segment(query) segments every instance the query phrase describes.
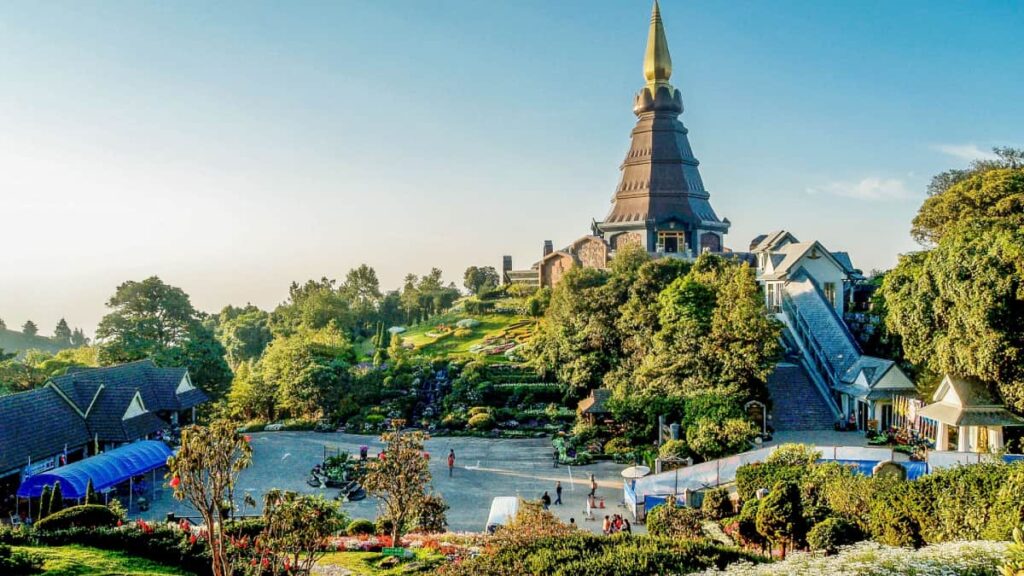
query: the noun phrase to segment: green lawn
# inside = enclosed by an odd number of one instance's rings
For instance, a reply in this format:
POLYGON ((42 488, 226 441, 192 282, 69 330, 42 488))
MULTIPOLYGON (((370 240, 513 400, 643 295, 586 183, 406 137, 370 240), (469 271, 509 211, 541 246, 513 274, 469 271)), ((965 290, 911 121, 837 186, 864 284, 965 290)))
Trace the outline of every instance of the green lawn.
POLYGON ((43 556, 45 560, 42 574, 52 576, 101 576, 114 575, 137 576, 188 576, 192 574, 178 568, 155 563, 148 560, 126 555, 122 553, 77 546, 60 546, 58 547, 14 547, 15 550, 29 551, 43 556))
POLYGON ((419 550, 415 558, 404 562, 395 568, 387 569, 378 568, 376 564, 383 558, 382 554, 371 552, 336 552, 327 554, 320 560, 319 565, 324 566, 340 566, 350 571, 356 576, 407 576, 432 573, 442 558, 438 553, 419 550))

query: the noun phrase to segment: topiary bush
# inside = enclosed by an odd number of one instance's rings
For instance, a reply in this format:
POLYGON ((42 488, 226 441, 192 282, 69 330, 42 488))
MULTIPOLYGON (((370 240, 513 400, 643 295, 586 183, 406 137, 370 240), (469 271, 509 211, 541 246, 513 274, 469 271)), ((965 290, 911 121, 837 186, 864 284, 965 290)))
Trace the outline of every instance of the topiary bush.
POLYGON ((470 417, 467 423, 467 427, 474 430, 483 431, 489 430, 493 428, 495 424, 493 417, 487 413, 479 413, 470 417))
POLYGON ((42 531, 62 530, 74 527, 110 527, 115 526, 119 518, 107 506, 98 505, 83 505, 70 507, 50 515, 35 524, 35 530, 42 531))
POLYGON ((764 462, 768 464, 775 464, 785 466, 810 466, 822 457, 821 452, 808 445, 795 443, 787 443, 779 446, 766 457, 764 462))
POLYGON ((664 459, 684 459, 688 457, 689 453, 689 448, 684 440, 668 440, 661 445, 658 452, 659 458, 664 459))
POLYGON ((0 574, 7 576, 20 576, 32 574, 41 571, 43 564, 43 558, 36 554, 30 552, 18 551, 13 551, 9 545, 4 544, 0 544, 0 574))
POLYGON ((370 535, 375 534, 376 530, 374 523, 369 520, 360 518, 354 519, 347 525, 346 532, 349 536, 370 535))
POLYGON ((864 537, 863 532, 853 523, 841 518, 832 517, 824 520, 815 525, 807 534, 807 543, 811 550, 822 551, 828 555, 833 554, 841 547, 861 541, 864 537))
POLYGON ((784 558, 787 548, 794 548, 798 546, 805 536, 805 529, 799 489, 797 485, 791 482, 778 482, 761 501, 756 517, 756 525, 758 532, 770 542, 781 546, 784 558))
POLYGON ((757 491, 761 489, 769 490, 779 482, 785 481, 800 484, 808 472, 809 466, 794 466, 782 464, 756 463, 738 467, 736 474, 736 481, 739 497, 743 501, 755 498, 757 491))
POLYGON ((718 520, 734 515, 734 509, 727 489, 723 488, 712 488, 704 491, 701 510, 705 517, 714 520, 718 520))
POLYGON ((669 536, 675 538, 682 538, 697 539, 703 536, 702 526, 703 518, 701 512, 693 508, 679 507, 672 504, 661 504, 653 508, 647 515, 646 522, 648 533, 657 536, 669 536))

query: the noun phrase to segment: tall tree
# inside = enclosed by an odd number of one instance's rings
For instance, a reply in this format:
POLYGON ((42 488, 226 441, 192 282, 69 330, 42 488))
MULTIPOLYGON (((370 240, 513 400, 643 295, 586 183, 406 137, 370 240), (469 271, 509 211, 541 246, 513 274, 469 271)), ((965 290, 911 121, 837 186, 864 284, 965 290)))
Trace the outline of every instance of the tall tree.
POLYGON ((22 328, 22 333, 27 336, 35 336, 38 332, 38 328, 36 324, 31 320, 27 320, 24 324, 22 328))
POLYGON ((130 281, 121 284, 106 305, 112 310, 102 318, 96 333, 99 340, 99 362, 106 365, 151 358, 160 365, 187 367, 194 383, 215 398, 219 398, 227 391, 231 377, 231 371, 224 358, 225 352, 211 330, 202 321, 201 315, 193 307, 187 294, 179 288, 167 285, 155 275, 140 282, 130 281))
POLYGON ((275 335, 290 335, 303 328, 315 330, 325 327, 331 323, 346 331, 351 331, 353 324, 349 303, 336 288, 336 281, 323 277, 319 281, 310 280, 303 284, 292 283, 289 290, 289 300, 275 309, 271 316, 271 328, 275 335))
POLYGON ((380 284, 374 269, 366 264, 362 264, 358 267, 352 269, 347 273, 346 278, 340 289, 340 293, 349 303, 355 324, 360 336, 368 335, 378 319, 378 308, 383 298, 380 288, 380 284))
POLYGON ((273 335, 270 326, 270 314, 252 305, 248 305, 244 308, 226 307, 217 317, 217 325, 215 331, 219 341, 224 346, 229 364, 236 367, 245 361, 258 359, 272 339, 273 335))
POLYGON ((475 266, 470 266, 465 270, 464 277, 464 286, 473 294, 477 295, 497 287, 500 281, 500 277, 494 267, 490 266, 479 267, 475 266))
POLYGON ((53 340, 62 344, 70 344, 71 342, 72 332, 65 319, 61 318, 54 329, 53 340))
POLYGON ((79 328, 75 328, 72 333, 71 339, 71 346, 76 347, 87 346, 89 343, 89 339, 85 335, 83 331, 79 328))
POLYGON ((344 333, 332 325, 320 330, 303 330, 290 336, 277 338, 268 348, 258 363, 259 376, 262 382, 271 383, 276 387, 276 408, 294 417, 320 417, 331 411, 351 382, 351 376, 348 370, 355 357, 353 348, 344 333))
MULTIPOLYGON (((915 234, 935 244, 933 249, 901 256, 898 266, 886 275, 880 292, 887 306, 886 325, 889 331, 900 337, 907 359, 928 369, 937 376, 945 373, 976 378, 997 388, 1009 406, 1024 412, 1024 211, 1024 170, 1018 157, 1005 154, 1002 163, 1018 167, 976 165, 927 199, 914 220, 915 234)), ((926 389, 937 382, 918 382, 926 389)))

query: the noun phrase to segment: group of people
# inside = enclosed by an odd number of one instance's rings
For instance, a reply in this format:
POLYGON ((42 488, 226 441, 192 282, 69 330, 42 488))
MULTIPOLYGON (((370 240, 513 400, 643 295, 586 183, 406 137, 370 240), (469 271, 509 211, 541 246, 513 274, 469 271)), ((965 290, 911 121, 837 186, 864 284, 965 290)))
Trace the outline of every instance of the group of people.
POLYGON ((545 510, 548 510, 551 505, 562 505, 562 491, 563 489, 560 481, 557 481, 555 489, 556 495, 554 502, 552 500, 548 491, 544 492, 541 498, 541 502, 545 510))
POLYGON ((632 530, 630 522, 617 513, 613 516, 605 515, 602 527, 603 534, 608 535, 620 532, 627 534, 631 534, 632 530))

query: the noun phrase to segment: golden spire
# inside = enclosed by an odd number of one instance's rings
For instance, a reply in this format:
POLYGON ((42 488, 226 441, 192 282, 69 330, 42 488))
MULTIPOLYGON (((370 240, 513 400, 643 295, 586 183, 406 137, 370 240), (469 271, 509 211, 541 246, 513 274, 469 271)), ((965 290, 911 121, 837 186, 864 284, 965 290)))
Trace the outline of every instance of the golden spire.
POLYGON ((647 82, 647 87, 651 89, 652 96, 657 86, 668 85, 672 70, 672 64, 661 16, 658 1, 654 2, 644 63, 644 75, 647 82))

